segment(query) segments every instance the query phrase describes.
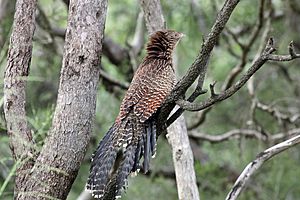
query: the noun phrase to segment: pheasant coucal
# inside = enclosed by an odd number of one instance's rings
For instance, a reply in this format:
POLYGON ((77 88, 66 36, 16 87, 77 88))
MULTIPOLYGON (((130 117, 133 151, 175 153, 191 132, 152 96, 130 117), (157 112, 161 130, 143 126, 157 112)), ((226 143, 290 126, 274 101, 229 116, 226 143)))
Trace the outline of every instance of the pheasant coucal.
POLYGON ((155 113, 162 104, 173 88, 176 80, 172 60, 172 54, 178 42, 184 34, 171 30, 162 30, 151 34, 146 48, 147 54, 143 60, 135 74, 128 90, 124 98, 120 107, 120 111, 114 123, 100 143, 92 158, 90 173, 86 186, 87 190, 91 191, 94 197, 100 199, 114 199, 121 195, 122 189, 126 187, 128 175, 137 171, 142 167, 145 174, 149 169, 150 156, 155 156, 156 146, 156 134, 155 113), (140 165, 140 160, 143 156, 143 163, 140 165))

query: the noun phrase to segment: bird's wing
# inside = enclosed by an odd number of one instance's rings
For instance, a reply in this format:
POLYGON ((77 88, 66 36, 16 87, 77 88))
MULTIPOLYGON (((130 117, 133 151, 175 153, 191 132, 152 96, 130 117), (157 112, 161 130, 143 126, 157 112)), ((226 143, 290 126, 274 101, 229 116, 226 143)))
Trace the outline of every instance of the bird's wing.
POLYGON ((145 122, 151 116, 155 113, 172 90, 175 83, 175 75, 171 64, 165 63, 164 60, 153 60, 149 62, 143 62, 140 67, 136 73, 130 86, 124 98, 121 106, 120 111, 119 117, 123 118, 133 109, 134 113, 139 118, 141 122, 145 122))

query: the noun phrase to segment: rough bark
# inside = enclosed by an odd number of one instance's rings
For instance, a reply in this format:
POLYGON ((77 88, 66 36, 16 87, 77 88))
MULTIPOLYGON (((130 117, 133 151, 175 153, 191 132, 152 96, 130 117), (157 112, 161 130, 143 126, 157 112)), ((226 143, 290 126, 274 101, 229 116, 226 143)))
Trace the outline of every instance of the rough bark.
POLYGON ((25 93, 26 83, 26 77, 28 76, 32 52, 32 39, 35 27, 35 18, 36 0, 18 0, 16 4, 16 10, 12 33, 10 41, 7 64, 4 77, 4 110, 7 127, 7 132, 10 138, 10 145, 14 159, 20 164, 17 168, 15 184, 15 192, 18 192, 23 185, 26 174, 24 171, 30 169, 33 164, 32 159, 34 154, 33 151, 33 145, 31 131, 28 126, 26 119, 25 101, 26 99, 25 93))
MULTIPOLYGON (((176 180, 179 200, 187 199, 192 200, 198 200, 200 199, 196 181, 194 166, 193 153, 191 149, 188 137, 185 121, 182 115, 181 118, 174 122, 169 129, 168 140, 172 148, 173 156, 173 163, 174 161, 176 180)), ((141 5, 143 9, 147 28, 149 33, 152 33, 158 30, 165 28, 165 22, 161 5, 159 0, 152 1, 146 0, 140 0, 141 5)))
POLYGON ((199 200, 200 198, 196 181, 193 153, 189 141, 185 120, 183 116, 180 116, 168 129, 167 138, 172 147, 173 162, 174 164, 176 177, 176 181, 178 192, 178 199, 181 200, 187 199, 192 200, 199 200))
POLYGON ((147 29, 150 34, 154 32, 165 28, 165 20, 162 11, 160 0, 151 0, 153 1, 147 0, 140 0, 141 7, 142 7, 144 12, 144 16, 146 23, 147 29))
POLYGON ((68 25, 66 35, 65 49, 58 94, 56 109, 54 114, 53 123, 48 136, 31 172, 30 176, 23 185, 22 190, 18 195, 17 199, 66 199, 70 189, 77 175, 82 160, 86 151, 89 140, 95 113, 97 87, 99 78, 100 68, 100 61, 104 28, 107 6, 107 0, 75 0, 70 2, 68 25))
MULTIPOLYGON (((183 99, 187 90, 194 82, 198 77, 198 82, 195 90, 187 100, 193 102, 199 95, 203 94, 203 89, 202 89, 207 69, 210 56, 214 47, 217 42, 219 37, 230 17, 233 11, 236 7, 240 0, 226 0, 222 8, 219 12, 215 22, 210 32, 203 42, 199 54, 184 76, 182 78, 177 84, 173 91, 166 101, 168 102, 162 107, 161 111, 159 118, 162 122, 167 119, 169 114, 175 106, 175 102, 180 99, 183 99)), ((180 108, 168 119, 167 124, 168 126, 172 123, 182 114, 184 110, 180 108)))

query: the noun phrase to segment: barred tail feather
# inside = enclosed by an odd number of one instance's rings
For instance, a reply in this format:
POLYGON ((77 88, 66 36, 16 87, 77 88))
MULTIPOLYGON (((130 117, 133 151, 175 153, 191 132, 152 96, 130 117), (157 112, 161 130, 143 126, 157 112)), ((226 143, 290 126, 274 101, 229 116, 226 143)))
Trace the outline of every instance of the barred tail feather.
POLYGON ((136 146, 131 145, 129 146, 128 146, 124 154, 124 158, 119 168, 117 178, 117 183, 116 181, 117 187, 116 185, 117 196, 120 196, 123 188, 125 190, 128 184, 128 178, 129 174, 134 170, 132 170, 135 163, 136 151, 136 146))
POLYGON ((87 182, 86 189, 91 191, 93 195, 96 199, 108 199, 115 200, 127 186, 128 177, 130 173, 138 171, 141 167, 140 160, 143 156, 143 172, 146 173, 149 169, 151 156, 155 155, 156 147, 156 129, 154 121, 150 121, 143 123, 134 124, 132 120, 129 118, 120 125, 114 124, 107 133, 99 145, 92 157, 92 161, 90 171, 90 175, 87 182))
POLYGON ((144 173, 147 173, 149 169, 150 165, 150 157, 154 157, 156 152, 156 126, 155 121, 151 120, 149 120, 146 124, 144 137, 143 138, 143 145, 144 143, 143 154, 144 158, 143 165, 143 169, 144 173))
POLYGON ((156 144, 157 139, 156 130, 156 126, 155 121, 150 121, 150 125, 151 129, 150 136, 151 134, 150 141, 151 147, 152 157, 155 157, 156 152, 156 148, 157 142, 156 144))
POLYGON ((96 198, 102 198, 105 192, 106 186, 109 180, 109 177, 112 172, 111 171, 113 168, 114 164, 116 161, 118 152, 118 148, 114 146, 113 136, 116 130, 116 125, 114 124, 109 130, 106 134, 105 136, 94 153, 92 157, 92 161, 90 169, 90 173, 89 177, 87 181, 86 189, 92 192, 93 196, 96 198))

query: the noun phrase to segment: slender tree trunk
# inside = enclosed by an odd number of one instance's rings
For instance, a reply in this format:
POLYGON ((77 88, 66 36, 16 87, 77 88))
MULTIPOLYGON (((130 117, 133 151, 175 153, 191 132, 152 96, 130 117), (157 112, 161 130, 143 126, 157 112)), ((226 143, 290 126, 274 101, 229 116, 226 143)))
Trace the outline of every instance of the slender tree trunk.
POLYGON ((162 10, 160 0, 140 0, 140 3, 144 13, 144 17, 145 19, 148 32, 150 34, 154 32, 165 28, 165 21, 162 10))
POLYGON ((200 198, 196 181, 193 153, 190 144, 188 136, 187 131, 185 120, 183 116, 181 116, 172 124, 171 124, 168 130, 167 138, 172 147, 173 161, 175 169, 176 180, 178 192, 178 199, 181 200, 189 199, 190 200, 199 200, 200 198))
POLYGON ((18 0, 16 4, 16 10, 15 14, 12 34, 10 40, 10 45, 8 55, 7 65, 5 70, 4 81, 4 109, 7 126, 7 131, 10 138, 10 145, 14 159, 19 163, 17 167, 15 183, 15 193, 19 192, 20 188, 23 187, 27 171, 30 170, 33 165, 33 156, 34 158, 33 145, 31 131, 28 126, 26 119, 25 101, 26 99, 25 93, 26 83, 26 77, 28 76, 32 52, 32 39, 35 27, 35 17, 34 15, 36 7, 36 0, 18 0))
MULTIPOLYGON (((183 199, 194 200, 200 200, 198 189, 196 183, 196 178, 194 168, 193 152, 192 152, 189 141, 184 117, 182 116, 172 124, 168 130, 168 141, 172 148, 173 156, 173 161, 175 168, 177 187, 179 200, 185 200, 183 199)), ((141 7, 143 8, 146 24, 149 34, 154 32, 165 28, 165 21, 162 10, 161 5, 159 0, 140 0, 141 7)))

